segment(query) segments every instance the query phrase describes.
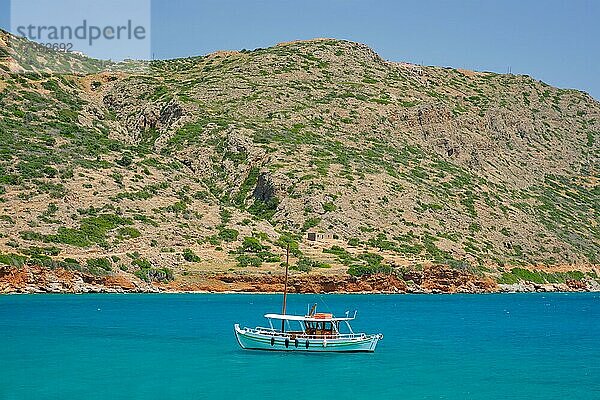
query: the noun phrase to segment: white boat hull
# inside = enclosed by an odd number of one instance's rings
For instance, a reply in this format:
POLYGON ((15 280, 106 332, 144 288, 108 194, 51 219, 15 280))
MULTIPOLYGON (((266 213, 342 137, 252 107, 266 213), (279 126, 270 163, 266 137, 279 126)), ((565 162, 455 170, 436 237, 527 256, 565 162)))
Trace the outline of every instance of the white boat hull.
POLYGON ((257 332, 254 329, 242 328, 236 323, 234 330, 237 341, 242 348, 254 350, 315 352, 374 352, 378 342, 383 336, 379 334, 375 335, 353 335, 352 337, 326 338, 305 337, 301 336, 296 337, 283 334, 279 332, 257 332))

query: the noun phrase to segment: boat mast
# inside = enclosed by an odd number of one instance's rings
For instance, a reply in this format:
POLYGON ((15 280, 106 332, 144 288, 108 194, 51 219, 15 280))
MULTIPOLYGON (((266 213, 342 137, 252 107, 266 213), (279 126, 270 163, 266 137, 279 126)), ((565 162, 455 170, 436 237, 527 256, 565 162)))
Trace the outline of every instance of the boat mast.
MULTIPOLYGON (((289 259, 289 255, 290 245, 288 242, 287 246, 286 255, 286 263, 285 276, 284 291, 283 298, 282 315, 286 315, 286 309, 287 291, 288 279, 289 259)), ((282 324, 281 331, 283 334, 285 326, 285 320, 282 319, 282 324)))

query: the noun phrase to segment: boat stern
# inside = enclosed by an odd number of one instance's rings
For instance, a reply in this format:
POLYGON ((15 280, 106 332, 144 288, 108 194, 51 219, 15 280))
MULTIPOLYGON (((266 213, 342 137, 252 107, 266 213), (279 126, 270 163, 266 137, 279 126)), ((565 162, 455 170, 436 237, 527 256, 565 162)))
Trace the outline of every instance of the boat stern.
POLYGON ((373 335, 371 341, 370 350, 368 351, 373 352, 374 352, 379 341, 383 339, 383 334, 379 333, 380 334, 373 335))

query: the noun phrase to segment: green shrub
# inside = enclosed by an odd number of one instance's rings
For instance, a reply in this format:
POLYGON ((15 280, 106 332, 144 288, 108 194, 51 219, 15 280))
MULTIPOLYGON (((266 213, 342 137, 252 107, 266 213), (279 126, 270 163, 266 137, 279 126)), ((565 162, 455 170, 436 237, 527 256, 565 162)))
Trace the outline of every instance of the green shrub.
MULTIPOLYGON (((292 265, 289 267, 291 270, 295 270, 308 273, 309 272, 310 272, 312 268, 312 264, 310 259, 306 258, 300 258, 297 263, 292 265)), ((285 263, 282 264, 285 265, 285 263)))
POLYGON ((193 198, 199 200, 204 200, 208 198, 208 192, 204 191, 196 191, 198 192, 194 193, 193 198))
POLYGON ((164 267, 166 268, 143 268, 134 272, 134 275, 143 280, 147 282, 168 282, 174 280, 174 274, 171 269, 164 267))
POLYGON ((349 252, 348 252, 343 248, 339 246, 335 245, 328 249, 323 249, 323 252, 326 253, 333 254, 339 256, 351 256, 349 252))
POLYGON ((265 248, 264 247, 257 238, 251 237, 244 237, 241 248, 242 251, 247 252, 257 253, 263 250, 265 248))
POLYGON ((519 282, 519 278, 514 275, 515 274, 509 273, 502 273, 502 275, 496 281, 500 284, 515 284, 519 282))
POLYGON ((517 283, 520 281, 531 282, 539 284, 552 283, 564 283, 568 280, 585 280, 585 273, 578 271, 571 271, 551 273, 543 271, 532 271, 522 268, 516 267, 511 269, 511 271, 507 273, 503 273, 499 279, 498 277, 498 283, 505 284, 512 284, 517 283))
POLYGON ((232 212, 229 210, 225 208, 222 208, 219 213, 221 219, 221 223, 223 224, 227 224, 231 220, 232 216, 232 212))
POLYGON ((279 255, 272 253, 269 251, 263 250, 258 253, 258 256, 262 261, 267 262, 277 262, 281 261, 281 257, 279 255))
POLYGON ((356 260, 350 253, 341 247, 336 245, 335 245, 328 249, 323 249, 323 252, 331 254, 336 255, 342 264, 349 265, 356 260))
POLYGON ((256 199, 252 205, 248 208, 248 212, 254 215, 259 219, 270 220, 276 212, 279 204, 279 199, 273 198, 266 201, 256 199))
POLYGON ((136 228, 132 227, 123 227, 118 229, 118 238, 121 239, 130 239, 137 238, 141 236, 141 234, 136 228))
POLYGON ((347 272, 353 276, 363 276, 381 273, 389 274, 392 270, 391 266, 386 265, 379 265, 375 266, 371 265, 351 265, 347 272))
POLYGON ((20 185, 23 180, 22 179, 19 175, 0 175, 0 183, 2 183, 8 185, 20 185))
POLYGON ((31 247, 23 252, 24 254, 32 256, 41 255, 51 256, 55 256, 59 255, 60 251, 60 249, 54 246, 49 246, 51 247, 31 247))
POLYGON ((259 257, 255 256, 243 255, 244 254, 237 256, 236 259, 238 262, 238 266, 243 267, 251 266, 255 267, 259 267, 262 265, 262 261, 259 257))
POLYGON ((141 222, 158 228, 159 224, 151 218, 141 214, 137 214, 133 216, 134 220, 136 220, 141 222))
POLYGON ((321 221, 321 219, 317 217, 311 217, 304 222, 302 229, 304 231, 306 231, 312 228, 317 226, 321 221))
POLYGON ((391 273, 392 269, 389 265, 385 265, 381 264, 383 257, 377 254, 369 253, 363 253, 358 256, 358 260, 364 261, 364 264, 355 264, 351 265, 347 272, 353 276, 360 276, 376 274, 381 273, 391 273))
POLYGON ((136 266, 140 268, 141 269, 148 269, 152 267, 152 265, 148 260, 140 258, 134 258, 131 263, 132 266, 136 266))
POLYGON ((120 159, 116 160, 116 163, 121 166, 123 167, 127 167, 131 165, 133 162, 133 157, 131 153, 127 152, 125 153, 124 153, 120 159))
POLYGON ((41 254, 39 255, 35 255, 29 258, 26 262, 27 265, 44 267, 46 268, 50 268, 50 269, 54 268, 58 265, 57 264, 51 257, 46 255, 41 254))
POLYGON ((300 256, 302 253, 299 248, 298 237, 288 232, 283 232, 275 243, 275 245, 281 248, 287 249, 288 244, 290 249, 290 253, 296 256, 300 256))
POLYGON ((13 185, 17 185, 21 184, 22 180, 22 178, 18 175, 0 175, 0 183, 4 184, 13 185))
POLYGON ((114 182, 118 184, 119 185, 123 185, 123 176, 121 173, 114 171, 111 175, 112 179, 113 177, 114 182))
POLYGON ((511 271, 512 274, 521 280, 526 281, 532 282, 540 284, 546 283, 546 280, 542 273, 535 271, 530 271, 526 269, 520 268, 513 268, 511 271))
POLYGON ((112 270, 112 268, 110 260, 106 258, 93 258, 86 261, 86 265, 88 272, 97 275, 105 273, 112 270))
POLYGON ((82 268, 78 261, 72 258, 65 258, 64 260, 56 262, 57 266, 64 269, 81 271, 83 269, 82 268))
POLYGON ((24 256, 16 254, 0 254, 0 264, 6 265, 14 267, 21 267, 24 265, 27 258, 24 256))
POLYGON ((259 168, 253 166, 247 177, 244 181, 240 187, 238 192, 233 199, 233 203, 239 206, 243 205, 247 197, 250 190, 253 189, 257 182, 259 174, 259 168))
POLYGON ((174 275, 172 271, 168 268, 154 268, 150 262, 146 259, 140 258, 138 254, 133 254, 134 258, 131 263, 131 265, 140 268, 133 273, 139 278, 147 282, 165 282, 174 280, 174 275))
POLYGON ((350 238, 348 241, 348 245, 354 247, 356 247, 360 245, 360 240, 357 238, 350 238))
MULTIPOLYGON (((30 231, 26 231, 20 232, 20 236, 24 239, 54 243, 59 243, 82 247, 87 247, 93 244, 105 245, 107 232, 122 225, 128 225, 132 224, 132 220, 115 215, 109 214, 102 214, 97 216, 85 218, 81 220, 79 229, 63 227, 59 228, 57 234, 53 235, 44 235, 30 231)), ((128 233, 136 234, 134 231, 128 233)))
POLYGON ((323 204, 323 208, 325 212, 331 212, 336 210, 337 208, 335 204, 331 202, 327 202, 323 204))
POLYGON ((579 271, 568 271, 561 274, 564 278, 565 279, 578 280, 580 281, 585 279, 585 275, 583 272, 579 271))
POLYGON ((363 253, 358 256, 359 259, 363 260, 369 265, 376 266, 380 265, 383 258, 381 255, 370 253, 363 253))
POLYGON ((280 262, 280 256, 276 254, 271 253, 265 245, 264 247, 256 237, 245 237, 241 245, 237 250, 240 255, 237 259, 239 265, 244 266, 250 265, 257 266, 258 262, 257 259, 261 262, 280 262), (244 253, 250 253, 249 255, 244 253))
POLYGON ((48 216, 52 216, 55 215, 58 210, 58 206, 54 203, 49 203, 47 207, 47 210, 43 213, 48 216))
POLYGON ((381 250, 390 250, 394 251, 397 250, 396 245, 395 243, 389 240, 388 239, 386 235, 382 233, 379 233, 376 237, 369 239, 367 243, 368 243, 369 246, 378 248, 381 250))
POLYGON ((187 248, 183 251, 183 259, 189 262, 200 262, 200 257, 195 254, 191 249, 187 248))
POLYGON ((182 213, 187 210, 187 203, 183 201, 179 201, 177 202, 164 208, 165 211, 170 212, 177 214, 182 213))
POLYGON ((19 231, 19 235, 23 240, 34 241, 44 241, 44 235, 31 231, 21 231, 20 233, 19 231))
POLYGON ((300 257, 297 263, 291 266, 290 265, 290 269, 309 273, 313 268, 330 268, 330 265, 305 257, 300 257))
POLYGON ((66 188, 61 184, 55 184, 50 182, 46 182, 37 180, 32 181, 35 183, 38 189, 42 193, 47 193, 53 198, 61 198, 65 196, 67 192, 66 188))
POLYGON ((11 217, 8 215, 0 215, 0 221, 4 221, 10 224, 10 225, 14 225, 15 223, 15 222, 12 217, 11 217))
POLYGON ((201 238, 197 240, 198 244, 208 243, 214 246, 217 246, 221 244, 222 240, 218 235, 214 235, 202 238, 201 238))
POLYGON ((237 230, 233 229, 225 228, 221 228, 218 235, 220 238, 226 242, 232 242, 237 240, 239 233, 237 230))

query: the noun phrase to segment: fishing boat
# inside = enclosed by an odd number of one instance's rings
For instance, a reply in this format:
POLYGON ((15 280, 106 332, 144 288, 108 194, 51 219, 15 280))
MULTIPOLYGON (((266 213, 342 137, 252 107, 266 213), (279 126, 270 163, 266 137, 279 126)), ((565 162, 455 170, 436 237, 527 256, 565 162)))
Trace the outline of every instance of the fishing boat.
POLYGON ((289 252, 288 248, 282 310, 282 314, 264 314, 270 327, 241 328, 239 324, 234 324, 234 332, 238 343, 243 349, 254 350, 287 351, 314 352, 374 352, 379 341, 383 338, 382 334, 355 333, 352 328, 350 322, 356 318, 356 310, 351 317, 347 311, 344 317, 337 317, 329 313, 317 313, 316 304, 304 315, 286 315, 287 286, 288 278, 289 252), (274 323, 281 323, 280 329, 275 328, 274 323), (293 323, 297 328, 292 328, 293 323))

